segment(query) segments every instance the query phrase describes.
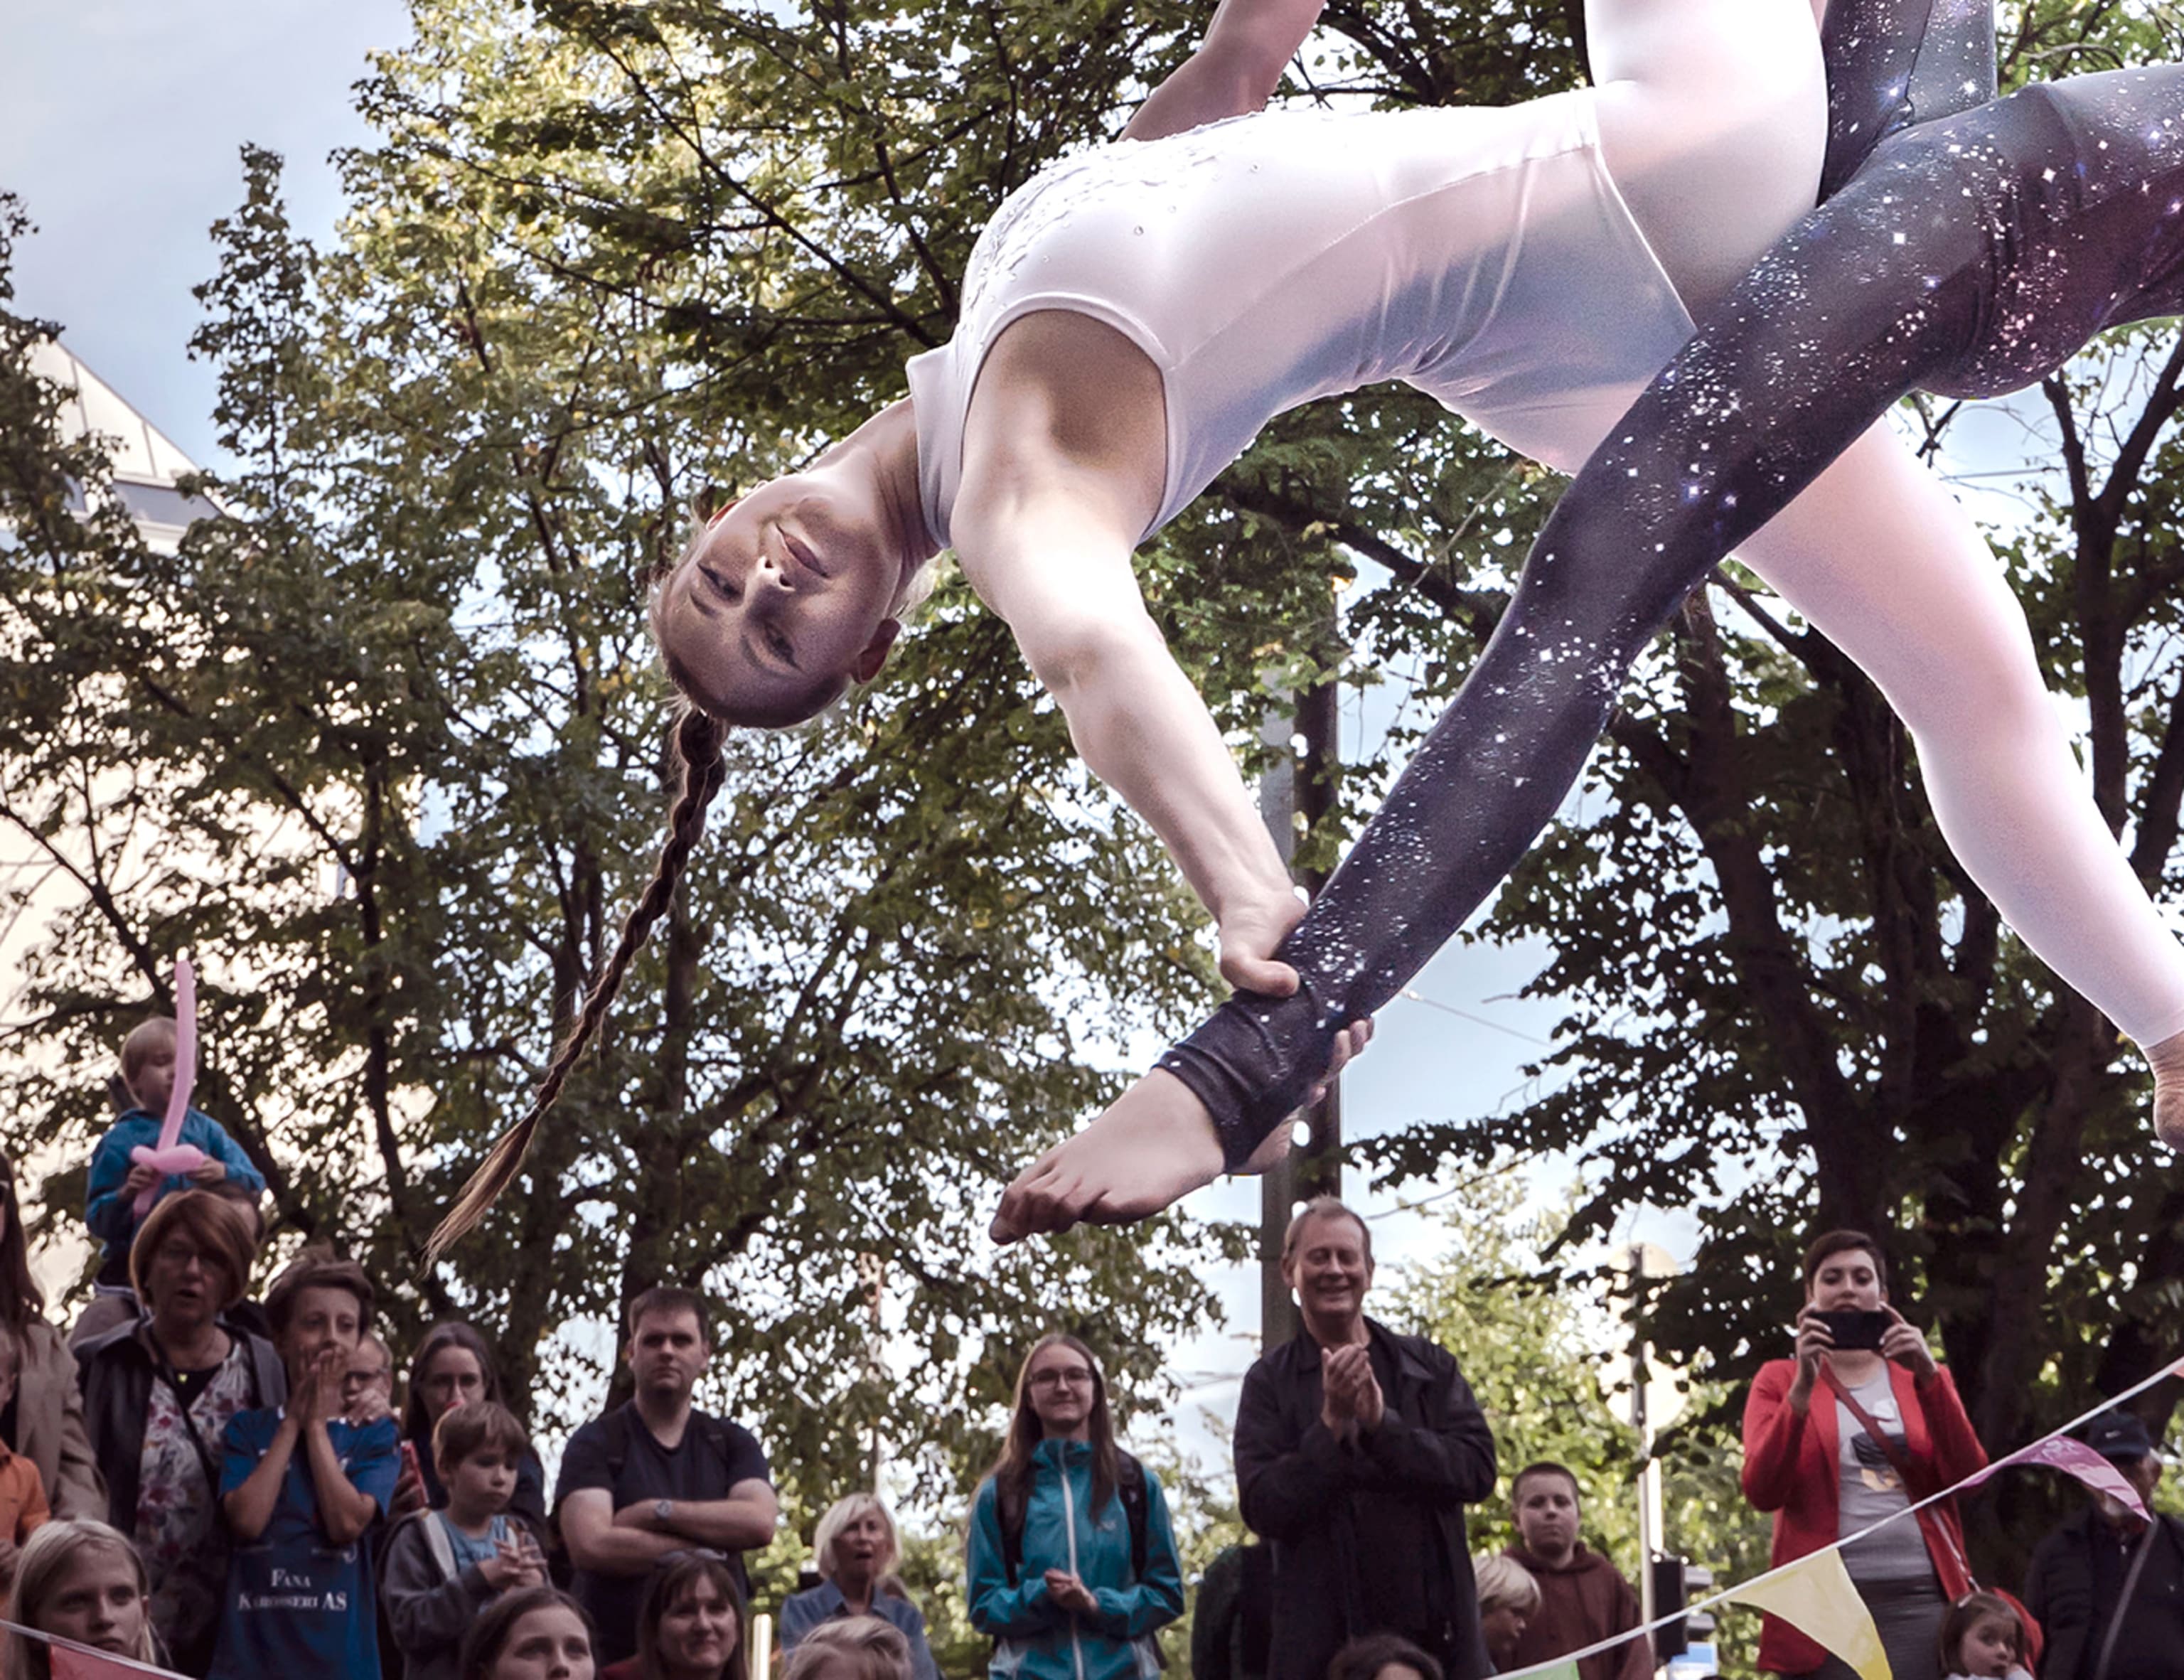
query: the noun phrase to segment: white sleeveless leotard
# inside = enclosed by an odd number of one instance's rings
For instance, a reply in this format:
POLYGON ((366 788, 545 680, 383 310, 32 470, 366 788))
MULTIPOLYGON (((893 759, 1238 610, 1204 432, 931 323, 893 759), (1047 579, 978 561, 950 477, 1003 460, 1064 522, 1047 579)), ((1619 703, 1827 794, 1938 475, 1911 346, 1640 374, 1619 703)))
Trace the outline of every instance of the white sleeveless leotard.
POLYGON ((978 241, 967 269, 955 338, 909 363, 924 511, 934 541, 948 546, 968 404, 984 356, 1004 327, 1034 310, 1063 310, 1094 317, 1128 336, 1162 373, 1167 419, 1166 485, 1148 536, 1184 509, 1279 413, 1314 399, 1385 381, 1405 381, 1532 459, 1571 472, 1692 331, 1691 320, 1603 164, 1591 92, 1579 90, 1513 108, 1336 113, 1311 109, 1268 109, 1151 142, 1117 142, 1056 161, 1008 198, 978 241))

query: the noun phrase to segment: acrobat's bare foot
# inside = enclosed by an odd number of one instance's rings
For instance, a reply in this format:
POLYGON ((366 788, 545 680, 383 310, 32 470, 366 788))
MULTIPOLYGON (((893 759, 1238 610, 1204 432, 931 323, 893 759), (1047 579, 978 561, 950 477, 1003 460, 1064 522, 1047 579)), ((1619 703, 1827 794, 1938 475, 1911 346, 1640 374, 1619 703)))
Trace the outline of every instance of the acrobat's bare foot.
POLYGON ((1157 1069, 1139 1080, 1087 1127, 1039 1158, 1010 1185, 990 1225, 995 1241, 1010 1243, 1037 1231, 1062 1231, 1081 1221, 1126 1224, 1149 1217, 1214 1179, 1223 1169, 1223 1150, 1204 1106, 1179 1079, 1157 1069))
MULTIPOLYGON (((1080 1222, 1129 1224, 1149 1217, 1212 1180, 1223 1170, 1223 1152, 1206 1108, 1178 1078, 1157 1069, 1140 1080, 1083 1130, 1044 1155, 1009 1185, 989 1228, 994 1241, 1008 1244, 1038 1231, 1062 1231, 1080 1222)), ((1373 1026, 1369 1019, 1354 1023, 1335 1038, 1327 1077, 1312 1088, 1308 1101, 1320 1101, 1332 1080, 1370 1043, 1373 1026)), ((1239 1171, 1244 1175, 1267 1172, 1281 1161, 1292 1145, 1292 1121, 1285 1119, 1261 1142, 1239 1171)))
POLYGON ((2184 1032, 2180 1032, 2144 1050, 2155 1077, 2153 1121, 2156 1135, 2173 1149, 2184 1153, 2184 1032))

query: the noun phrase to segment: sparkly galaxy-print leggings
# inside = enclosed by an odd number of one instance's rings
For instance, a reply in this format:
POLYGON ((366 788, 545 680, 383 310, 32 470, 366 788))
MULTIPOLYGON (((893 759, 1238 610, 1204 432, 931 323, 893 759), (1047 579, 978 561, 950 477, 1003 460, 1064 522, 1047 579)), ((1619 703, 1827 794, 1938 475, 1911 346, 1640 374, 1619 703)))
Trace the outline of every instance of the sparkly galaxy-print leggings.
MULTIPOLYGON (((1162 1060, 1208 1106, 1231 1165, 1240 1164, 1320 1076, 1338 1029, 1385 1004, 1504 878, 1574 785, 1635 657, 1721 558, 1791 502, 1908 391, 1982 397, 2019 388, 2053 371, 2103 327, 2176 313, 2184 288, 2184 69, 2164 65, 2041 86, 1890 137, 1845 187, 1778 243, 1631 409, 1568 491, 1532 550, 1507 613, 1468 679, 1281 953, 1303 977, 1300 994, 1283 1001, 1240 993, 1162 1060)), ((2040 680, 2023 622, 1988 570, 1938 578, 1890 561, 1890 508, 1867 506, 1875 553, 1864 568, 1840 562, 1865 544, 1837 544, 1829 574, 1801 576, 1789 593, 1873 675, 1913 733, 1937 818, 1966 868, 2031 948, 2142 1045, 2184 1030, 2184 961, 2094 810, 2040 680)))

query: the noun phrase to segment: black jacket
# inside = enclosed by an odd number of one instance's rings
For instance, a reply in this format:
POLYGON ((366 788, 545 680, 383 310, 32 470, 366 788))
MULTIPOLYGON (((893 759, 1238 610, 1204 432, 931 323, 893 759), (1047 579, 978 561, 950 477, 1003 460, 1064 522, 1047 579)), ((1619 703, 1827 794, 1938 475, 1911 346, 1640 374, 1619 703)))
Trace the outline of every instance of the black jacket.
MULTIPOLYGON (((109 1522, 125 1535, 134 1536, 140 1484, 141 1460, 155 1369, 153 1356, 136 1332, 147 1320, 140 1319, 85 1341, 75 1350, 83 1397, 85 1426, 94 1458, 103 1474, 109 1494, 109 1522)), ((286 1372, 271 1342, 231 1323, 223 1314, 220 1326, 245 1347, 256 1387, 255 1406, 285 1404, 286 1372)), ((218 1499, 217 1482, 211 1491, 218 1499)))
POLYGON ((1445 1661, 1450 1680, 1476 1680, 1490 1671, 1479 1634, 1475 1590, 1465 1537, 1463 1504, 1490 1498, 1496 1484, 1496 1453, 1489 1428, 1452 1355, 1422 1338, 1396 1334, 1368 1318, 1368 1337, 1397 1373, 1380 1427, 1346 1444, 1322 1424, 1321 1350, 1306 1332, 1262 1357, 1245 1376, 1234 1440, 1243 1517, 1251 1528, 1273 1543, 1273 1621, 1268 1680, 1321 1680, 1334 1652, 1351 1637, 1387 1630, 1413 1638, 1445 1661), (1401 1583, 1422 1608, 1419 1627, 1373 1627, 1364 1610, 1369 1581, 1384 1598, 1388 1582, 1401 1583), (1429 1539, 1422 1548, 1393 1540, 1387 1517, 1404 1516, 1393 1528, 1417 1532, 1421 1508, 1429 1539))
MULTIPOLYGON (((2114 1601, 2098 1602, 2096 1553, 2105 1548, 2122 1554, 2110 1576, 2112 1591, 2120 1587, 2129 1550, 2090 1505, 2053 1529, 2037 1546, 2027 1571, 2025 1605, 2042 1625, 2046 1640, 2040 1665, 2041 1680, 2092 1680, 2116 1606, 2114 1601)), ((2133 1593, 2133 1611, 2110 1659, 2112 1677, 2148 1672, 2176 1673, 2184 1666, 2184 1520, 2156 1514, 2160 1527, 2133 1593)))
POLYGON ((1273 1599, 1272 1549, 1262 1543, 1227 1547, 1209 1564, 1199 1588, 1192 1624, 1190 1672, 1192 1680, 1266 1680, 1273 1599))

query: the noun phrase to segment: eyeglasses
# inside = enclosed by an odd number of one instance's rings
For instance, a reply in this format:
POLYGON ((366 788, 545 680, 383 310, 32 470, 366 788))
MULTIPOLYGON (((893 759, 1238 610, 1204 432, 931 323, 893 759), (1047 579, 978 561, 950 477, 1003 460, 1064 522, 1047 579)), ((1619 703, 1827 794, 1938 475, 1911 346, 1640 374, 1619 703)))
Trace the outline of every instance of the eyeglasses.
POLYGON ((1092 1372, 1084 1368, 1050 1368, 1032 1374, 1028 1380, 1029 1385, 1035 1387, 1090 1387, 1094 1381, 1092 1372))

